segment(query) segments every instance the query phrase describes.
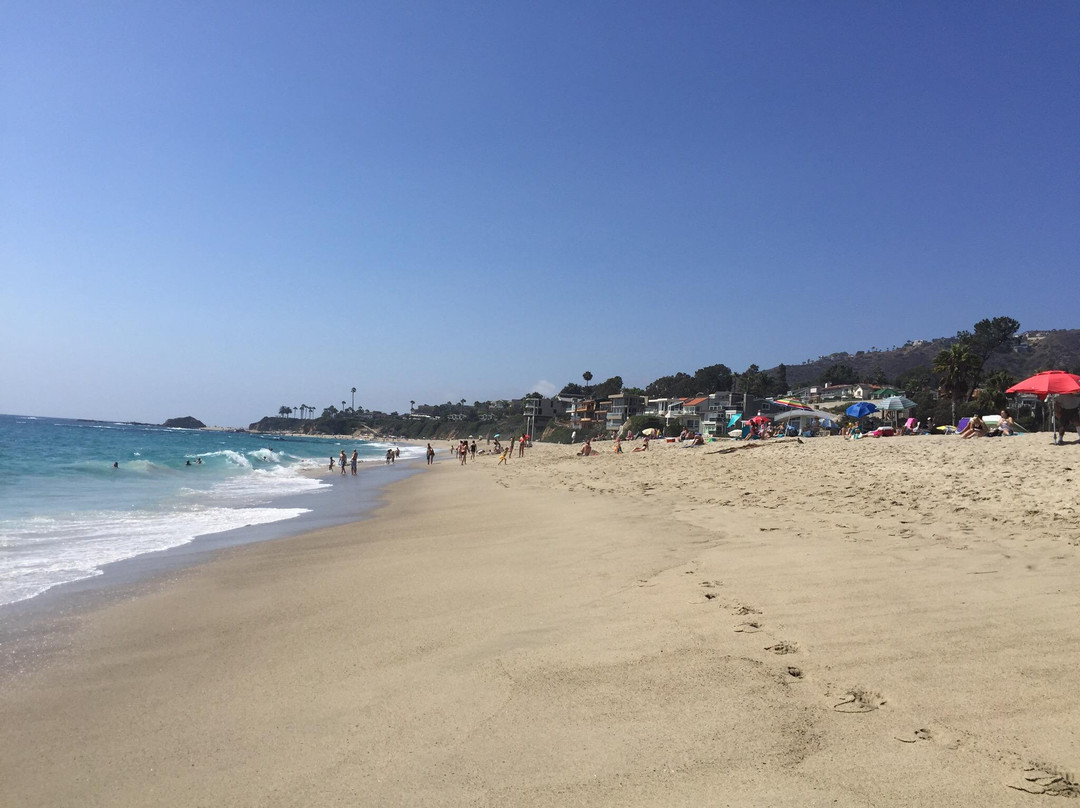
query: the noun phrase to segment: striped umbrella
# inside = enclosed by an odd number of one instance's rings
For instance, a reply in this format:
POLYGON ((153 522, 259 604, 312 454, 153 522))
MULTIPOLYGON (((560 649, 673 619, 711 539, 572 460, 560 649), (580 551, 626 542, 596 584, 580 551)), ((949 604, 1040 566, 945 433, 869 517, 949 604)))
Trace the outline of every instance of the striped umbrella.
POLYGON ((773 398, 774 403, 794 409, 805 410, 811 410, 812 408, 798 399, 792 398, 773 398))

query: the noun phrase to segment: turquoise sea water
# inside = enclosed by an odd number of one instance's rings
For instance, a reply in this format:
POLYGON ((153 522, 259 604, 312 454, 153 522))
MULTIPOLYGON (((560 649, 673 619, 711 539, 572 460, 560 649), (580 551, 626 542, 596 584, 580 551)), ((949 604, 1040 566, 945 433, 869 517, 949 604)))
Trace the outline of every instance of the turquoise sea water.
MULTIPOLYGON (((98 575, 105 564, 185 544, 199 536, 289 519, 316 508, 331 486, 327 475, 313 476, 311 471, 328 469, 330 455, 357 450, 362 463, 383 462, 388 445, 349 439, 298 438, 22 416, 0 415, 0 604, 24 600, 63 583, 98 575)), ((419 452, 414 448, 402 447, 403 457, 419 452)))

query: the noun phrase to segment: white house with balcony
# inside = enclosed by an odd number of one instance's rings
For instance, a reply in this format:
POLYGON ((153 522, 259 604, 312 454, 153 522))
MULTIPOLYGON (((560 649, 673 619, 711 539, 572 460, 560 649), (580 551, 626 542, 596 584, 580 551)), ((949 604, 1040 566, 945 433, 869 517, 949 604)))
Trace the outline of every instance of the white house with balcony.
POLYGON ((609 397, 610 405, 606 415, 605 427, 608 431, 618 432, 630 417, 640 414, 645 407, 645 397, 637 395, 621 392, 613 394, 609 397))

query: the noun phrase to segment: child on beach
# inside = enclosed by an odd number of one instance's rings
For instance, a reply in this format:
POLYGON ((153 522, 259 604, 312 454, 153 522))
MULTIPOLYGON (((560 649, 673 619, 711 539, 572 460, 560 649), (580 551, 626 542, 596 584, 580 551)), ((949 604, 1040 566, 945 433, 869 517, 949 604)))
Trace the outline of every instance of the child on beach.
POLYGON ((508 462, 508 458, 509 450, 508 448, 504 448, 501 453, 499 461, 497 465, 501 465, 508 462))

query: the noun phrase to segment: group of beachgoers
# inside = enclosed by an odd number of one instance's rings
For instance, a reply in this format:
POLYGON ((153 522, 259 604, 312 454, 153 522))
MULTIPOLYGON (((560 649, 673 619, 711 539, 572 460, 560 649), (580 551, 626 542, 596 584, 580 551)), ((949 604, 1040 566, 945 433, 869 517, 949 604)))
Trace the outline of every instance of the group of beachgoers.
POLYGON ((967 439, 975 437, 989 437, 1008 436, 1016 434, 1016 426, 1014 420, 1004 409, 1000 414, 1000 420, 998 426, 992 429, 986 424, 981 414, 977 413, 970 419, 964 429, 959 433, 960 437, 967 439))
MULTIPOLYGON (((525 447, 531 446, 530 436, 523 434, 516 439, 511 438, 506 445, 500 441, 498 436, 487 439, 492 450, 478 449, 475 440, 460 440, 456 446, 452 443, 449 449, 450 453, 458 456, 460 465, 466 465, 470 458, 475 460, 476 456, 488 454, 499 455, 498 465, 506 464, 513 455, 515 446, 517 447, 517 456, 520 458, 524 457, 525 447)), ((430 450, 429 459, 429 465, 434 455, 434 450, 430 450)))
MULTIPOLYGON (((587 438, 582 445, 582 449, 577 452, 577 456, 589 457, 598 455, 599 451, 592 444, 592 438, 587 438)), ((634 447, 631 452, 642 452, 648 450, 650 441, 650 435, 642 435, 642 441, 641 445, 634 447)), ((614 453, 619 454, 624 453, 623 446, 623 439, 620 437, 616 437, 614 443, 614 453)))
MULTIPOLYGON (((348 457, 345 450, 341 450, 338 457, 330 456, 329 461, 328 470, 332 473, 336 468, 340 468, 340 475, 345 476, 350 473, 354 476, 357 475, 358 467, 358 450, 354 449, 350 458, 348 457)), ((387 449, 385 456, 385 463, 388 465, 392 464, 401 456, 400 448, 394 447, 387 449)))
MULTIPOLYGON (((345 450, 341 450, 337 463, 340 468, 340 474, 344 477, 351 466, 351 475, 357 475, 358 451, 354 449, 350 460, 347 458, 345 450)), ((335 456, 330 456, 328 471, 333 472, 335 468, 335 456)))
POLYGON ((452 448, 451 451, 457 453, 460 461, 460 465, 466 465, 470 455, 474 461, 477 453, 477 447, 474 439, 470 445, 469 440, 460 440, 457 445, 456 449, 452 448))

